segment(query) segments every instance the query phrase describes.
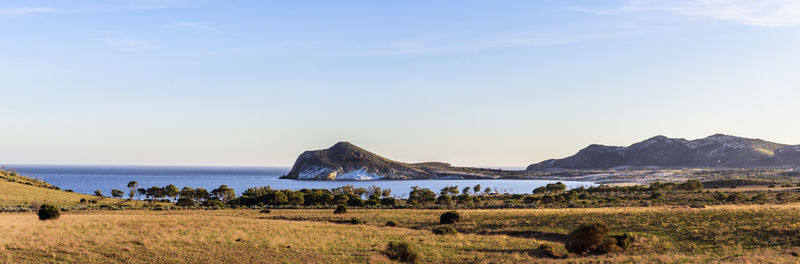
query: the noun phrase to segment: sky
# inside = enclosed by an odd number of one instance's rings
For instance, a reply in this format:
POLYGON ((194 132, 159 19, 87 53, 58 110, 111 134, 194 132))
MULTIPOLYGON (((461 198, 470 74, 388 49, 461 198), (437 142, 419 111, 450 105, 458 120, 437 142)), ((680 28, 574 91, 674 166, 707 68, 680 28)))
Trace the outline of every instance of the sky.
POLYGON ((394 160, 410 162, 440 161, 463 166, 499 166, 522 167, 547 159, 570 156, 589 144, 628 145, 657 135, 693 139, 721 133, 800 145, 798 97, 800 92, 800 2, 791 0, 693 0, 547 1, 243 1, 183 0, 11 1, 0 3, 0 164, 94 164, 252 166, 290 166, 302 151, 325 148, 344 140, 394 160))

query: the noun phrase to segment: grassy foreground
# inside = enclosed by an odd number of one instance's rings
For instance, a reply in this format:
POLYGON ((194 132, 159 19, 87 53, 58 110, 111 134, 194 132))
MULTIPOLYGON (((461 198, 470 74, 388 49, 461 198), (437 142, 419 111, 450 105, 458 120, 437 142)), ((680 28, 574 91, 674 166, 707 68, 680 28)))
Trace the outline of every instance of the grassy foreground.
MULTIPOLYGON (((407 242, 418 254, 420 263, 714 263, 796 263, 800 254, 800 203, 792 199, 784 199, 785 203, 765 204, 715 205, 702 208, 668 205, 645 207, 626 207, 539 209, 457 209, 463 220, 452 225, 459 233, 454 235, 436 235, 432 231, 439 226, 439 216, 446 210, 430 209, 349 209, 346 214, 334 215, 332 209, 272 209, 270 213, 261 213, 259 209, 184 210, 100 210, 102 205, 131 205, 126 208, 139 208, 147 202, 105 198, 62 191, 18 177, 11 181, 0 180, 0 206, 31 206, 48 203, 70 208, 57 220, 39 221, 34 212, 0 213, 0 263, 391 263, 384 253, 388 242, 407 242), (600 220, 610 225, 612 234, 631 234, 635 239, 629 250, 605 255, 584 256, 565 252, 565 243, 570 242, 567 234, 582 223, 600 220), (77 205, 81 199, 98 201, 93 211, 77 205), (360 218, 365 224, 350 225, 351 218, 360 218), (387 221, 394 221, 398 227, 385 227, 387 221)), ((707 195, 700 192, 690 192, 683 195, 707 195)))
POLYGON ((677 262, 794 263, 800 250, 800 204, 766 206, 755 205, 710 207, 702 209, 668 208, 540 209, 462 210, 463 221, 454 226, 462 233, 455 235, 434 235, 430 230, 437 225, 439 210, 402 209, 351 210, 343 215, 333 215, 330 210, 273 210, 267 215, 251 209, 150 211, 146 210, 104 211, 68 211, 55 221, 39 221, 33 213, 0 213, 0 262, 110 263, 378 263, 391 262, 382 253, 388 241, 403 241, 411 243, 425 263, 571 263, 593 261, 649 263, 672 263, 677 262), (631 249, 622 253, 599 256, 571 256, 565 259, 552 258, 538 249, 543 243, 559 249, 566 234, 579 223, 589 219, 599 219, 610 223, 614 233, 633 232, 638 238, 631 249), (346 222, 353 217, 365 219, 365 225, 352 225, 346 222), (399 227, 383 227, 387 220, 397 221, 399 227))

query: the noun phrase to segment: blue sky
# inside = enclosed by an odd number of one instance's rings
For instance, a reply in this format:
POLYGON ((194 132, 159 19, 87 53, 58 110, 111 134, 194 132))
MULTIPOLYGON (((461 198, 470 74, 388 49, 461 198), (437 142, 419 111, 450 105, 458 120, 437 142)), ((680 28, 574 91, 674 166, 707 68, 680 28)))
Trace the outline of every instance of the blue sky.
POLYGON ((441 161, 470 166, 519 166, 569 155, 589 144, 627 145, 656 135, 693 139, 720 132, 800 145, 797 100, 800 96, 800 2, 784 0, 606 1, 134 1, 0 1, 0 128, 0 163, 204 165, 290 165, 303 150, 325 148, 343 139, 398 161, 441 161))

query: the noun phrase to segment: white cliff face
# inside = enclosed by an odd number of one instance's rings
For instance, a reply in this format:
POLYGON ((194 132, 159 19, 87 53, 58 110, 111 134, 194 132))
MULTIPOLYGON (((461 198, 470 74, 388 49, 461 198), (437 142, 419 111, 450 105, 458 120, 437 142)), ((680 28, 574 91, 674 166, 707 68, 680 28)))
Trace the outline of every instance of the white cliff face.
POLYGON ((319 179, 328 179, 328 176, 334 171, 330 168, 326 167, 313 166, 305 168, 298 173, 298 179, 306 180, 319 179))
POLYGON ((364 168, 357 170, 345 172, 342 168, 336 168, 316 166, 310 166, 305 168, 298 173, 298 179, 305 180, 373 180, 383 178, 381 176, 367 172, 364 168))
POLYGON ((335 179, 340 180, 373 180, 381 178, 380 176, 367 172, 364 168, 357 170, 340 174, 335 177, 335 179))

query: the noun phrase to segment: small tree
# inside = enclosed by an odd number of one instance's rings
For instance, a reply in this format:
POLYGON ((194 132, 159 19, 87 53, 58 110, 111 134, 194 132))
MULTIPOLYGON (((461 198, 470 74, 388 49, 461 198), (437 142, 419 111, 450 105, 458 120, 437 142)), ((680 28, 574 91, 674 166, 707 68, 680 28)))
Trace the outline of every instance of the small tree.
POLYGON ((195 193, 193 188, 189 187, 183 187, 179 193, 180 200, 181 199, 185 199, 194 200, 195 198, 195 193))
POLYGON ((56 206, 49 204, 42 204, 39 209, 38 214, 39 219, 43 221, 46 220, 54 220, 59 218, 60 216, 60 210, 56 206))
POLYGON ((163 188, 163 191, 165 196, 171 198, 169 199, 174 199, 178 196, 180 192, 178 188, 174 185, 172 184, 170 184, 163 188))
POLYGON ((194 189, 194 197, 197 202, 201 202, 201 203, 209 199, 210 199, 210 193, 206 190, 203 188, 196 188, 198 189, 194 189))
POLYGON ((127 185, 127 186, 130 190, 129 194, 129 198, 133 199, 135 194, 137 194, 138 182, 136 181, 130 181, 127 185))
POLYGON ((124 194, 125 193, 121 190, 116 189, 112 189, 111 191, 112 197, 119 198, 121 198, 124 194))
MULTIPOLYGON (((234 190, 235 189, 230 188, 226 185, 221 185, 216 189, 212 190, 211 193, 212 194, 217 197, 225 203, 226 203, 231 200, 236 198, 236 194, 234 190)), ((302 200, 302 196, 300 197, 301 199, 299 200, 302 200)), ((299 203, 302 204, 302 201, 299 203)))
POLYGON ((473 194, 476 195, 481 191, 481 186, 482 185, 478 184, 473 187, 473 194))
POLYGON ((94 194, 95 196, 99 196, 102 197, 103 195, 102 196, 102 191, 98 189, 99 190, 95 190, 94 194))
POLYGON ((382 190, 382 197, 386 198, 390 197, 391 193, 391 189, 389 188, 387 188, 382 190))

